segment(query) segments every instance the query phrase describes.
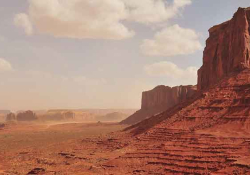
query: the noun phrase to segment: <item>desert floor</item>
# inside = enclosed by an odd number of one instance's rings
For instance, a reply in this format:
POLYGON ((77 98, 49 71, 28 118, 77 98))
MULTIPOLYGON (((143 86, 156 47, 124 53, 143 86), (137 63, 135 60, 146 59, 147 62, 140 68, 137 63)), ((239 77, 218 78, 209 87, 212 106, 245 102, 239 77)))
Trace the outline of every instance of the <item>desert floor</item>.
POLYGON ((7 124, 7 126, 0 130, 0 175, 23 175, 27 174, 64 175, 150 175, 174 175, 192 174, 200 175, 204 174, 229 175, 235 174, 240 175, 246 175, 250 174, 250 140, 249 133, 242 130, 237 130, 237 126, 228 124, 195 132, 175 129, 166 129, 160 124, 141 135, 133 135, 128 132, 119 132, 127 126, 110 123, 87 123, 41 124, 17 124, 7 124), (225 130, 225 128, 231 128, 231 130, 225 130))
POLYGON ((4 129, 0 130, 0 175, 15 174, 73 174, 100 174, 98 165, 120 154, 118 150, 116 154, 106 154, 113 148, 107 148, 102 145, 102 138, 107 138, 110 133, 121 130, 126 126, 116 125, 118 124, 90 124, 76 123, 54 124, 24 124, 8 124, 4 129))

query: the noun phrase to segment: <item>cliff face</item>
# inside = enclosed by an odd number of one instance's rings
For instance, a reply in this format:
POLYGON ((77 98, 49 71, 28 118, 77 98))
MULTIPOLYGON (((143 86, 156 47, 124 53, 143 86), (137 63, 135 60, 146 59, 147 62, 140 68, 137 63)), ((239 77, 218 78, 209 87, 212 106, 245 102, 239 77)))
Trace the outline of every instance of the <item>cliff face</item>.
POLYGON ((212 27, 209 31, 210 36, 206 42, 206 47, 204 51, 203 66, 199 69, 198 74, 198 90, 202 90, 218 82, 222 78, 226 76, 230 73, 235 71, 239 71, 245 68, 249 68, 250 50, 250 8, 239 8, 231 20, 216 26, 212 27))
POLYGON ((142 102, 141 109, 120 123, 127 124, 133 124, 143 120, 146 118, 151 117, 151 116, 168 109, 173 106, 187 99, 192 97, 195 93, 197 88, 195 87, 197 86, 177 86, 172 88, 167 86, 158 86, 152 90, 148 91, 142 93, 142 102))
MULTIPOLYGON (((159 174, 235 174, 235 172, 242 174, 250 174, 250 162, 248 158, 241 158, 249 154, 250 146, 250 90, 249 45, 250 39, 249 34, 250 8, 244 9, 240 8, 232 20, 210 29, 210 34, 204 54, 204 64, 199 71, 199 89, 205 91, 198 91, 192 98, 185 100, 181 103, 172 107, 165 111, 155 115, 125 129, 124 131, 129 132, 136 138, 134 144, 130 148, 131 152, 125 154, 114 161, 109 166, 114 166, 120 165, 118 171, 130 167, 129 172, 138 171, 139 166, 142 173, 149 174, 155 169, 159 174), (209 161, 205 160, 209 157, 209 161), (135 161, 139 163, 135 165, 135 161)), ((144 98, 154 102, 148 103, 146 99, 142 107, 150 107, 159 101, 163 101, 162 96, 168 94, 159 90, 157 95, 146 95, 144 98)))
POLYGON ((172 87, 164 86, 158 86, 152 90, 148 91, 142 93, 142 104, 141 109, 148 109, 160 106, 172 106, 192 96, 196 91, 196 87, 192 86, 179 86, 171 88, 172 87))

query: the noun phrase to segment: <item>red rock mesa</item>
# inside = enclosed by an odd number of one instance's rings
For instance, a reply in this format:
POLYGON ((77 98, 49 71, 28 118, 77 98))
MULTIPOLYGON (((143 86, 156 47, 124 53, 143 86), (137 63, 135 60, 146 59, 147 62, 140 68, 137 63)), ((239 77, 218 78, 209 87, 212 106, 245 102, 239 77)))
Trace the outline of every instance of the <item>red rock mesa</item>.
POLYGON ((177 86, 172 88, 167 86, 158 86, 152 90, 148 91, 142 93, 142 102, 141 109, 120 123, 125 124, 134 124, 141 121, 146 118, 151 117, 151 116, 164 111, 177 104, 190 98, 195 94, 196 90, 196 86, 177 86))
POLYGON ((209 31, 210 35, 206 42, 206 47, 204 51, 203 63, 202 67, 198 70, 198 90, 202 90, 218 82, 221 78, 230 74, 230 72, 239 71, 245 68, 249 68, 250 64, 249 62, 250 56, 250 8, 239 8, 231 20, 219 25, 212 27, 209 31))

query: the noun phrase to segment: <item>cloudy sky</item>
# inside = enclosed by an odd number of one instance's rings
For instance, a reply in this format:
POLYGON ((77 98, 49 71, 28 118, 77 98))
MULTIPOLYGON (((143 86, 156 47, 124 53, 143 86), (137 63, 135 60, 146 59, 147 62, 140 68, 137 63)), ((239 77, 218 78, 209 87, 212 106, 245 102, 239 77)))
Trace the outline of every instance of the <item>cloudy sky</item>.
POLYGON ((208 34, 207 30, 212 26, 230 19, 237 8, 250 6, 250 0, 110 0, 1 0, 0 13, 0 100, 0 108, 13 110, 63 108, 140 108, 141 92, 162 84, 171 86, 192 84, 196 84, 197 77, 196 72, 202 63, 202 54, 208 34))

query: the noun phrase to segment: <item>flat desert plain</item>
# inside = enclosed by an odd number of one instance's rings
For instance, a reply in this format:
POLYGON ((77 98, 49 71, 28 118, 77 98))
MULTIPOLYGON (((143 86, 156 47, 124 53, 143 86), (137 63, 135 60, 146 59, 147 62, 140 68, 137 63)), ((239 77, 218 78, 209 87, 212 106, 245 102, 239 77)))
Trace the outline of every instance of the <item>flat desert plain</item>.
POLYGON ((118 131, 123 129, 125 126, 109 123, 87 123, 89 124, 77 123, 51 124, 31 124, 25 123, 19 124, 11 123, 13 124, 8 124, 0 130, 0 175, 47 174, 63 174, 100 174, 100 167, 97 166, 117 156, 120 154, 119 143, 114 145, 103 144, 102 138, 106 138, 118 131), (112 150, 116 151, 115 154, 106 154, 112 150))

